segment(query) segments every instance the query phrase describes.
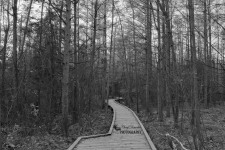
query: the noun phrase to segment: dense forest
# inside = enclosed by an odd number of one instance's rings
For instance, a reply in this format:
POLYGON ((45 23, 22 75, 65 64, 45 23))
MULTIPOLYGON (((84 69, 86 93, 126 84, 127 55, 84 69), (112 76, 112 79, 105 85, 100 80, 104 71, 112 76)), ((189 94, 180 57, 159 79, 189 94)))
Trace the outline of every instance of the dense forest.
MULTIPOLYGON (((159 149, 166 149, 159 146, 165 132, 161 131, 167 124, 171 130, 170 134, 178 139, 179 143, 189 149, 201 150, 206 149, 225 149, 224 117, 225 91, 225 51, 225 0, 219 0, 90 0, 0 0, 0 112, 1 132, 0 149, 28 149, 24 147, 19 148, 21 143, 27 143, 28 147, 33 145, 28 142, 20 141, 23 137, 34 139, 38 142, 37 131, 40 138, 49 135, 59 135, 57 140, 68 144, 63 146, 57 146, 53 149, 65 149, 76 137, 71 137, 71 126, 76 133, 82 134, 84 125, 92 127, 93 119, 103 115, 101 119, 110 120, 111 113, 108 109, 106 100, 110 98, 123 97, 124 104, 136 111, 146 126, 161 126, 160 130, 152 127, 148 130, 150 137, 153 130, 160 134, 153 141, 157 143, 159 149)), ((100 120, 96 126, 107 127, 100 120)))

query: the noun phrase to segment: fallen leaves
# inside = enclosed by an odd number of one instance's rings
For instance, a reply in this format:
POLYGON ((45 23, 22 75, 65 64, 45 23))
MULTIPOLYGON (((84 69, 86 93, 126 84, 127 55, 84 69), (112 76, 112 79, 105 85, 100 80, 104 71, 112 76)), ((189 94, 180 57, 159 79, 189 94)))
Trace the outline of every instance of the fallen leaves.
MULTIPOLYGON (((138 115, 140 119, 144 125, 147 131, 152 139, 154 144, 157 146, 159 150, 165 150, 170 149, 168 138, 164 135, 169 134, 177 138, 186 148, 191 149, 193 148, 193 143, 191 134, 190 123, 190 118, 188 114, 189 113, 188 111, 184 112, 183 124, 183 128, 182 130, 181 125, 178 129, 173 127, 173 116, 172 116, 168 118, 164 118, 164 122, 158 122, 157 119, 151 119, 153 118, 157 118, 157 114, 153 114, 151 117, 146 111, 141 111, 138 115)), ((225 112, 224 106, 217 106, 207 109, 202 109, 201 112, 202 131, 205 141, 204 140, 204 145, 205 149, 216 150, 221 150, 225 149, 225 132, 224 128, 225 124, 224 120, 225 112)))
POLYGON ((78 123, 71 125, 69 129, 69 133, 70 133, 68 138, 62 136, 61 133, 60 125, 62 117, 58 116, 53 120, 52 124, 51 135, 47 130, 47 128, 42 126, 41 128, 37 127, 36 128, 36 132, 33 133, 33 135, 29 135, 25 136, 20 133, 26 128, 18 125, 13 126, 9 131, 6 140, 4 148, 4 150, 14 149, 19 150, 53 150, 51 149, 58 150, 64 150, 66 149, 80 136, 107 133, 110 127, 112 120, 112 112, 110 111, 105 112, 105 110, 97 110, 95 111, 89 115, 85 114, 82 114, 82 116, 80 120, 80 123, 78 123))

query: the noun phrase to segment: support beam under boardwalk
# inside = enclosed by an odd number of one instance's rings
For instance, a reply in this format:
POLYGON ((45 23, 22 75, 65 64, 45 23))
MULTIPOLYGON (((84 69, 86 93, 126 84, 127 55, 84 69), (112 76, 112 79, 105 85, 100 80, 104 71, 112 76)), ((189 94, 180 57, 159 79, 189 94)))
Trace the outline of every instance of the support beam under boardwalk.
POLYGON ((96 135, 88 137, 82 137, 80 138, 76 141, 74 143, 68 150, 133 150, 156 150, 156 149, 145 129, 140 121, 134 112, 130 109, 123 105, 122 105, 115 101, 115 99, 111 99, 110 101, 109 99, 109 105, 113 108, 114 114, 113 120, 112 124, 111 129, 108 134, 102 135, 96 135))

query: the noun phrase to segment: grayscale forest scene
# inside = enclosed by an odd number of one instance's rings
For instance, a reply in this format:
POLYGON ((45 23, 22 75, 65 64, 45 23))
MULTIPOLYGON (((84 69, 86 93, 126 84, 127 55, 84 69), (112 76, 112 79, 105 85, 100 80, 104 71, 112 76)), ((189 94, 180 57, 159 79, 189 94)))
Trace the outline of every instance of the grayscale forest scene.
POLYGON ((225 150, 225 0, 0 0, 0 150, 225 150))

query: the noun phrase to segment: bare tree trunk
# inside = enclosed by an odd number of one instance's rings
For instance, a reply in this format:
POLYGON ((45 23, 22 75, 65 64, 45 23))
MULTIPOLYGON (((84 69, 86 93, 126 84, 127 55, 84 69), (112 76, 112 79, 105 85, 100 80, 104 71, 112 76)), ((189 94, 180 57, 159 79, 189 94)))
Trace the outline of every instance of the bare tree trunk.
POLYGON ((14 0, 13 9, 13 63, 14 79, 13 94, 15 102, 16 105, 14 106, 17 106, 19 113, 20 111, 18 97, 18 91, 19 93, 18 89, 19 81, 18 77, 18 73, 17 56, 17 6, 18 0, 14 0))
POLYGON ((70 49, 70 45, 71 29, 71 2, 70 0, 66 0, 66 18, 65 35, 65 41, 64 45, 65 49, 64 50, 63 67, 62 87, 62 110, 63 120, 64 126, 63 124, 64 130, 64 132, 67 137, 68 135, 68 105, 69 101, 68 96, 69 92, 68 94, 69 75, 69 58, 70 52, 69 54, 70 49))
POLYGON ((208 80, 209 84, 208 95, 208 100, 207 104, 209 105, 211 101, 212 97, 212 83, 213 73, 212 66, 213 68, 212 63, 212 32, 211 17, 211 8, 210 10, 211 4, 211 0, 207 0, 209 1, 208 4, 208 15, 209 31, 209 40, 208 55, 208 60, 209 70, 208 68, 209 74, 209 82, 208 80))
MULTIPOLYGON (((50 93, 48 94, 50 94, 48 115, 50 122, 52 119, 51 114, 52 110, 54 113, 54 108, 56 108, 55 105, 56 107, 55 98, 56 100, 55 95, 55 57, 54 40, 54 28, 52 22, 51 24, 53 17, 52 19, 53 15, 50 9, 49 10, 49 22, 50 36, 49 34, 50 38, 48 41, 47 40, 49 46, 47 47, 49 47, 50 59, 50 91, 49 89, 50 93)), ((50 127, 49 128, 50 130, 50 127)))
POLYGON ((115 97, 115 91, 116 93, 115 84, 115 76, 116 78, 115 73, 115 64, 116 66, 115 62, 116 50, 116 39, 117 29, 115 26, 115 29, 113 39, 113 49, 112 64, 112 96, 115 97))
MULTIPOLYGON (((89 10, 88 6, 89 4, 89 0, 86 0, 87 5, 86 3, 87 6, 86 15, 87 15, 86 20, 86 25, 87 23, 86 30, 86 51, 87 53, 88 45, 88 38, 89 24, 89 16, 88 18, 89 14, 89 10)), ((88 58, 89 57, 85 58, 88 59, 88 58)))
POLYGON ((2 40, 1 38, 2 34, 1 36, 2 32, 2 22, 3 8, 3 0, 1 0, 0 11, 0 49, 1 47, 1 40, 2 40))
POLYGON ((94 19, 93 17, 94 21, 94 28, 92 40, 92 45, 91 58, 90 63, 91 61, 91 70, 89 80, 89 95, 88 108, 89 114, 91 111, 91 102, 94 97, 93 98, 94 94, 94 80, 93 82, 94 78, 94 65, 95 59, 94 61, 95 56, 96 46, 96 39, 97 27, 97 23, 98 7, 98 0, 96 0, 94 6, 94 19))
POLYGON ((169 87, 170 81, 169 82, 170 66, 170 55, 171 45, 174 43, 171 43, 172 37, 170 21, 169 6, 169 2, 165 0, 163 0, 161 4, 159 0, 158 2, 158 6, 159 4, 161 10, 163 13, 165 24, 165 26, 163 22, 163 40, 164 48, 163 46, 164 51, 165 63, 164 61, 165 67, 165 74, 164 72, 165 78, 165 89, 166 107, 166 116, 169 117, 170 117, 171 94, 170 93, 169 87))
MULTIPOLYGON (((166 49, 165 51, 166 47, 166 35, 165 31, 166 33, 165 28, 165 19, 163 16, 162 21, 162 25, 161 23, 162 29, 162 47, 161 52, 162 58, 165 58, 163 59, 162 60, 162 78, 163 76, 162 80, 163 78, 162 87, 163 87, 162 90, 164 94, 163 97, 163 102, 165 106, 163 106, 167 108, 166 105, 167 99, 166 101, 167 95, 167 90, 166 85, 167 87, 166 81, 167 83, 166 77, 166 73, 167 75, 166 70, 166 49)), ((166 116, 168 113, 168 109, 166 109, 166 116)))
POLYGON ((73 40, 74 46, 74 53, 73 51, 74 55, 73 57, 74 67, 74 71, 75 75, 74 73, 75 78, 74 76, 73 91, 73 101, 72 114, 73 118, 72 116, 73 123, 76 123, 77 122, 79 117, 78 116, 78 102, 79 104, 78 99, 78 66, 77 64, 78 60, 77 53, 78 55, 77 44, 77 7, 78 1, 76 0, 74 3, 74 42, 73 40))
MULTIPOLYGON (((10 27, 9 13, 7 13, 7 21, 8 19, 7 25, 4 30, 5 35, 4 36, 4 44, 2 50, 2 80, 1 84, 2 88, 1 94, 2 98, 1 102, 3 100, 4 102, 5 92, 5 77, 6 61, 6 49, 8 41, 8 35, 10 27)), ((8 7, 9 9, 9 5, 8 3, 8 7)))
MULTIPOLYGON (((18 21, 19 25, 19 29, 18 33, 19 31, 18 35, 19 39, 18 40, 18 44, 19 46, 18 47, 19 51, 17 55, 19 55, 18 58, 19 61, 22 55, 23 56, 21 52, 22 40, 23 35, 22 34, 22 26, 23 18, 24 18, 22 14, 21 13, 20 20, 18 21)), ((19 64, 21 63, 19 62, 18 61, 18 66, 21 66, 19 64)))
MULTIPOLYGON (((31 0, 29 5, 27 18, 24 32, 23 38, 21 42, 23 42, 20 45, 20 53, 19 60, 20 58, 23 62, 22 61, 23 69, 20 70, 23 70, 23 74, 21 75, 22 77, 21 86, 22 84, 21 92, 23 96, 24 97, 20 100, 22 104, 23 102, 24 104, 24 100, 25 102, 27 98, 26 91, 26 87, 27 83, 26 85, 27 71, 27 48, 24 53, 24 47, 26 39, 27 32, 28 28, 28 26, 32 5, 33 0, 31 0)), ((22 25, 22 20, 21 22, 21 27, 22 25)), ((18 64, 20 64, 19 61, 18 64)), ((22 34, 21 37, 22 39, 22 34)), ((23 112, 24 114, 24 111, 23 112)))
POLYGON ((174 46, 172 30, 172 26, 171 25, 172 21, 169 21, 173 18, 170 18, 169 2, 167 1, 165 2, 164 0, 165 3, 163 4, 165 9, 162 9, 166 11, 164 11, 164 15, 166 19, 166 40, 167 38, 166 45, 167 51, 166 55, 167 65, 166 70, 167 76, 166 81, 167 79, 167 87, 166 85, 167 91, 167 98, 165 99, 169 100, 167 102, 167 115, 169 118, 170 114, 170 107, 172 107, 173 116, 174 120, 174 127, 177 127, 178 125, 179 106, 178 105, 178 94, 177 96, 178 86, 179 86, 176 82, 177 73, 176 58, 176 54, 174 46), (172 86, 171 82, 173 81, 174 83, 174 93, 171 93, 169 87, 170 86, 172 86), (170 57, 172 57, 172 62, 170 62, 170 57), (173 80, 171 80, 171 75, 173 78, 173 80))
MULTIPOLYGON (((138 83, 139 85, 138 81, 137 68, 137 55, 136 40, 136 36, 135 38, 136 34, 135 21, 135 13, 134 9, 133 2, 134 1, 130 0, 130 2, 132 10, 132 22, 133 26, 132 24, 133 28, 133 42, 134 56, 134 60, 135 66, 134 64, 135 79, 135 87, 136 91, 135 89, 136 95, 135 95, 136 97, 136 109, 139 114, 139 94, 138 83)), ((151 51, 149 51, 150 53, 151 55, 151 51)), ((150 40, 150 37, 149 38, 150 40)))
POLYGON ((78 63, 80 62, 84 59, 81 56, 81 51, 79 41, 80 43, 80 31, 79 29, 80 23, 79 19, 80 20, 79 16, 80 8, 80 1, 78 1, 77 8, 78 6, 77 11, 77 36, 76 40, 77 44, 76 43, 77 47, 77 70, 81 71, 79 72, 77 72, 77 83, 76 81, 77 85, 77 107, 78 111, 77 109, 78 115, 77 113, 78 117, 78 122, 81 123, 80 121, 81 107, 81 103, 82 99, 81 94, 81 83, 80 79, 82 70, 82 65, 78 63))
MULTIPOLYGON (((10 26, 9 17, 9 11, 7 14, 8 23, 7 26, 4 30, 5 33, 4 42, 3 48, 1 49, 2 51, 2 79, 1 83, 2 89, 0 96, 1 96, 0 103, 0 131, 2 131, 1 130, 1 123, 5 121, 4 118, 5 118, 5 114, 6 112, 4 108, 3 110, 3 106, 5 103, 5 77, 6 61, 6 48, 8 39, 8 35, 10 26)), ((2 22, 1 18, 2 19, 1 15, 4 15, 3 10, 3 0, 1 2, 0 20, 0 49, 1 47, 1 34, 2 26, 2 22)), ((0 150, 2 150, 3 138, 2 132, 1 132, 0 133, 0 150)), ((8 11, 9 9, 9 1, 8 3, 8 11)))
MULTIPOLYGON (((45 0, 43 0, 41 8, 41 16, 40 27, 40 31, 39 46, 39 54, 38 52, 39 57, 41 57, 42 47, 42 30, 43 18, 43 14, 44 4, 45 0)), ((39 75, 38 81, 39 79, 38 84, 38 86, 37 91, 38 91, 37 95, 38 99, 38 104, 40 107, 41 101, 41 77, 42 79, 41 68, 39 71, 38 69, 39 75)))
POLYGON ((197 77, 197 73, 196 64, 197 60, 196 59, 196 55, 195 36, 195 28, 194 21, 195 23, 194 14, 194 9, 193 0, 188 0, 189 10, 189 17, 190 35, 191 54, 192 58, 192 72, 193 84, 192 95, 193 95, 191 108, 192 108, 191 114, 192 116, 191 122, 193 141, 194 141, 195 149, 199 149, 200 150, 203 148, 202 145, 203 140, 201 135, 200 122, 200 111, 198 97, 197 77))
POLYGON ((32 7, 33 0, 30 0, 30 2, 28 12, 26 23, 25 27, 24 34, 23 38, 20 53, 21 51, 21 55, 22 55, 24 50, 24 46, 26 38, 28 25, 30 16, 30 14, 32 7))
MULTIPOLYGON (((219 78, 219 66, 218 68, 219 61, 218 63, 219 57, 219 53, 217 53, 217 57, 215 63, 216 70, 215 71, 216 77, 215 81, 219 83, 220 79, 219 78)), ((220 30, 217 31, 217 37, 218 35, 217 40, 217 50, 220 51, 220 46, 221 48, 220 43, 220 30)), ((216 18, 218 21, 219 17, 219 10, 220 9, 216 8, 216 16, 217 16, 216 18)), ((221 93, 220 100, 218 101, 222 101, 223 99, 222 93, 221 93)), ((222 92, 219 90, 222 89, 218 86, 217 90, 220 92, 222 92)), ((219 26, 217 23, 217 28, 219 28, 219 26)), ((215 100, 214 103, 215 105, 215 100)))
MULTIPOLYGON (((61 53, 62 45, 62 23, 63 9, 64 2, 62 0, 61 3, 60 13, 59 16, 60 14, 59 28, 59 50, 61 53)), ((42 15, 43 13, 43 2, 42 4, 42 15)))
POLYGON ((126 44, 125 46, 124 31, 122 21, 120 14, 119 14, 117 10, 117 14, 119 15, 119 19, 121 31, 122 38, 123 50, 123 57, 124 61, 123 59, 124 64, 123 62, 124 65, 123 65, 125 73, 126 79, 126 87, 128 92, 127 93, 127 97, 129 98, 125 98, 126 100, 126 104, 129 105, 130 103, 129 104, 130 98, 130 84, 131 86, 130 81, 130 76, 128 66, 127 57, 126 44))
POLYGON ((104 57, 103 62, 104 60, 103 78, 102 89, 102 110, 105 106, 105 100, 107 99, 106 95, 107 96, 106 90, 107 80, 107 17, 106 2, 104 4, 104 20, 103 35, 103 45, 104 49, 103 53, 104 57))
MULTIPOLYGON (((186 55, 187 62, 186 60, 188 66, 190 63, 190 38, 189 40, 190 34, 190 29, 188 28, 189 24, 189 13, 188 9, 186 13, 187 13, 186 19, 187 17, 187 24, 185 24, 186 30, 187 28, 187 32, 186 35, 187 33, 186 40, 186 47, 187 57, 186 55)), ((186 5, 188 6, 188 1, 186 1, 186 5)))
MULTIPOLYGON (((186 55, 187 62, 187 65, 191 64, 190 63, 190 41, 189 36, 190 38, 190 33, 189 28, 187 28, 187 32, 186 35, 187 33, 186 40, 186 47, 187 55, 186 53, 187 57, 186 55)), ((188 25, 187 24, 187 26, 188 26, 188 25)))
POLYGON ((207 3, 206 1, 202 2, 204 3, 204 63, 205 61, 204 69, 204 95, 203 99, 204 97, 204 103, 206 107, 208 104, 207 100, 208 102, 208 69, 207 67, 208 61, 207 57, 208 59, 208 36, 207 31, 208 33, 207 29, 208 31, 207 26, 208 28, 207 21, 207 3))
POLYGON ((135 38, 136 34, 136 30, 134 20, 135 22, 135 18, 134 14, 135 16, 134 7, 133 10, 133 38, 134 48, 135 54, 134 58, 135 64, 135 80, 136 94, 136 106, 137 104, 136 109, 138 114, 139 112, 139 84, 137 70, 138 72, 137 68, 138 70, 137 65, 138 65, 137 62, 137 53, 136 40, 136 36, 135 38))
POLYGON ((183 38, 184 40, 183 35, 182 27, 178 26, 178 28, 180 28, 179 32, 179 36, 178 34, 179 38, 178 43, 180 43, 179 45, 179 49, 178 49, 180 54, 179 58, 180 56, 180 62, 182 68, 184 64, 184 62, 183 64, 184 60, 184 56, 182 55, 184 55, 183 48, 183 43, 184 45, 183 38))
POLYGON ((111 72, 112 58, 113 41, 114 26, 114 8, 115 8, 114 4, 114 0, 112 0, 112 11, 111 9, 112 13, 112 16, 111 29, 110 45, 110 52, 109 56, 110 54, 108 69, 107 84, 107 105, 108 107, 108 103, 110 88, 111 79, 110 81, 111 76, 111 72))
POLYGON ((146 29, 147 27, 147 32, 146 37, 147 35, 147 39, 146 43, 147 41, 146 58, 146 104, 147 110, 148 112, 152 112, 151 107, 152 109, 152 103, 149 101, 152 101, 152 93, 149 87, 150 85, 151 87, 152 71, 152 43, 151 45, 152 41, 152 30, 151 9, 150 11, 151 4, 150 0, 147 0, 147 25, 146 29))
POLYGON ((163 120, 163 110, 162 93, 162 82, 163 84, 162 79, 163 81, 162 76, 162 70, 161 72, 162 66, 162 60, 161 43, 161 31, 160 16, 159 5, 157 5, 157 19, 158 29, 157 27, 158 35, 158 65, 157 63, 158 71, 158 79, 157 77, 158 83, 157 92, 158 108, 158 119, 161 123, 163 120))
MULTIPOLYGON (((198 39, 197 40, 198 44, 197 48, 198 52, 197 50, 198 55, 198 59, 201 60, 202 60, 202 54, 201 45, 202 47, 201 39, 202 41, 201 37, 201 33, 200 32, 196 35, 198 35, 198 39)), ((198 29, 200 26, 200 22, 197 22, 198 29)), ((204 78, 204 77, 203 76, 203 78, 204 78)))

